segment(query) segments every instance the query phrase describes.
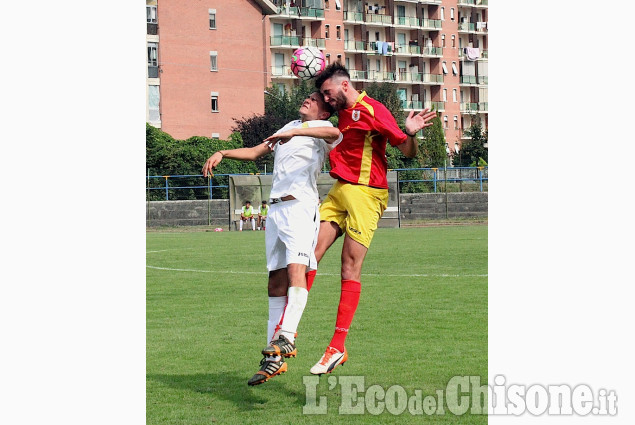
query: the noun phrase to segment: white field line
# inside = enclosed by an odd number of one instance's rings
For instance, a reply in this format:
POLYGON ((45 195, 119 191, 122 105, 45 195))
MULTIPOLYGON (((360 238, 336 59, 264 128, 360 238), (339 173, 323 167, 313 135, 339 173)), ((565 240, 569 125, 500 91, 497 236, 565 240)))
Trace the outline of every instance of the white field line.
MULTIPOLYGON (((206 273, 227 274, 261 275, 265 276, 269 273, 263 271, 263 272, 236 271, 228 270, 220 270, 216 271, 208 270, 191 269, 169 268, 146 265, 147 268, 157 270, 184 272, 206 273)), ((447 277, 451 278, 466 277, 488 277, 488 274, 467 274, 463 275, 455 274, 362 274, 362 276, 373 277, 373 276, 386 277, 447 277)), ((340 273, 324 273, 318 272, 317 276, 340 276, 340 273)))

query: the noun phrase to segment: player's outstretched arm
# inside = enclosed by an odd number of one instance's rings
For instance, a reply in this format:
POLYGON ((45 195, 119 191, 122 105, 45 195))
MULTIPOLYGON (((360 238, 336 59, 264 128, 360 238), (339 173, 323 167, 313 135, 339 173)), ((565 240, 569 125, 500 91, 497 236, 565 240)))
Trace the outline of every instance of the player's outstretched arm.
POLYGON ((203 176, 207 178, 208 174, 213 177, 213 169, 225 158, 247 161, 253 161, 271 152, 271 149, 267 143, 263 143, 257 146, 249 148, 240 148, 229 150, 224 150, 214 153, 205 163, 202 170, 203 176))
POLYGON ((328 143, 333 143, 339 138, 341 133, 337 127, 320 126, 318 127, 296 128, 283 132, 277 133, 264 139, 264 141, 273 147, 277 143, 283 144, 289 141, 292 137, 299 136, 304 136, 324 139, 328 143))

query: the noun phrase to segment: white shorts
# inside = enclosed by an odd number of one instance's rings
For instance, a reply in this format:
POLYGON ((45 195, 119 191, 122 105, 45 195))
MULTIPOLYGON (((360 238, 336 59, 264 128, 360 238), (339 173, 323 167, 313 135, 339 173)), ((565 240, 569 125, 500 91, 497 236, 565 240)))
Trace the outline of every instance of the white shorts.
POLYGON ((317 270, 317 263, 314 253, 318 235, 320 222, 319 209, 317 203, 311 204, 297 200, 289 200, 270 205, 265 233, 265 239, 267 267, 270 271, 286 268, 288 264, 296 263, 308 266, 307 270, 317 270))

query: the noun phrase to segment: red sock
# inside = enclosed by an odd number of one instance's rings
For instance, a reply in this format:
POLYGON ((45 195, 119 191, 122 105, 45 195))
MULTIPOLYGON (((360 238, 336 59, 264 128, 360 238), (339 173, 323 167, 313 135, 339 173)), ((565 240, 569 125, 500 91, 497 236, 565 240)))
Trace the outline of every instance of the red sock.
POLYGON ((311 270, 304 275, 306 275, 307 291, 310 291, 316 275, 316 270, 311 270))
POLYGON ((338 309, 335 331, 332 339, 329 345, 342 352, 344 351, 344 345, 346 337, 360 299, 361 289, 361 283, 353 280, 341 280, 341 294, 338 309))

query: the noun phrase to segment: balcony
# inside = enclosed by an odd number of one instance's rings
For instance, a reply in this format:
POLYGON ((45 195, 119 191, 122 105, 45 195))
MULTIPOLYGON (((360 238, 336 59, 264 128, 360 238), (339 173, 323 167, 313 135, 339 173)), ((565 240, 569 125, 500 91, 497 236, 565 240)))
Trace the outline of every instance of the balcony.
POLYGON ((307 46, 314 47, 321 49, 325 49, 325 39, 323 38, 316 39, 310 38, 303 38, 303 46, 307 46))
POLYGON ((476 76, 462 75, 460 78, 460 84, 463 85, 476 85, 477 83, 477 78, 476 76))
POLYGON ((486 75, 482 76, 477 76, 477 84, 480 85, 487 85, 488 83, 488 76, 486 75))
POLYGON ((460 22, 458 25, 458 33, 476 33, 487 34, 488 30, 487 29, 487 22, 481 21, 483 22, 460 22))
POLYGON ((444 80, 444 76, 441 74, 429 74, 425 73, 427 74, 422 74, 422 79, 421 83, 423 84, 432 85, 436 85, 443 84, 444 80))
POLYGON ((442 21, 440 20, 428 19, 421 19, 421 28, 425 30, 440 30, 442 27, 442 21))
POLYGON ((363 17, 363 13, 344 11, 343 14, 343 19, 344 23, 363 23, 364 21, 363 17))
POLYGON ((147 23, 147 35, 157 35, 158 33, 158 24, 154 23, 147 23))
POLYGON ((478 110, 478 103, 464 102, 460 104, 460 111, 461 113, 470 114, 476 114, 478 110))
POLYGON ((440 111, 444 111, 445 109, 445 102, 441 101, 426 101, 424 106, 430 110, 440 111))
POLYGON ((457 1, 458 6, 469 6, 483 8, 487 8, 488 6, 488 0, 458 0, 458 3, 457 1))
POLYGON ((272 78, 276 78, 289 79, 296 78, 293 73, 292 74, 291 67, 288 65, 284 65, 280 66, 272 66, 272 68, 271 72, 272 78))
POLYGON ((458 24, 458 31, 461 32, 475 32, 476 30, 476 24, 471 22, 462 22, 458 24))
POLYGON ((478 112, 483 113, 487 113, 488 111, 488 102, 479 102, 477 108, 478 112))
POLYGON ((302 37, 298 36, 285 36, 275 35, 270 37, 270 47, 300 48, 301 46, 301 41, 302 37))
POLYGON ((382 48, 381 52, 377 46, 377 42, 369 42, 367 48, 366 53, 373 55, 373 54, 380 55, 385 55, 391 56, 393 53, 393 47, 385 42, 382 42, 382 48), (386 46, 386 48, 384 52, 383 47, 386 46))
MULTIPOLYGON (((488 50, 483 50, 479 49, 478 56, 479 57, 475 60, 487 59, 488 57, 488 50)), ((467 52, 466 54, 465 48, 461 48, 460 50, 459 48, 459 58, 463 60, 467 59, 468 57, 467 52)), ((471 59, 474 60, 474 58, 471 59)))
POLYGON ((441 47, 435 47, 429 46, 423 48, 422 51, 423 56, 428 57, 442 57, 443 55, 443 48, 441 47))
POLYGON ((392 25, 392 16, 390 15, 374 14, 370 14, 366 13, 365 16, 365 23, 368 25, 373 25, 373 24, 382 26, 387 25, 392 25))
POLYGON ((407 110, 422 110, 423 108, 423 102, 419 101, 412 101, 402 100, 402 109, 407 110))
POLYGON ((364 53, 367 49, 367 43, 363 41, 351 40, 344 40, 344 48, 345 52, 352 53, 364 53))
POLYGON ((413 17, 395 17, 394 21, 395 19, 394 25, 396 26, 400 26, 412 28, 417 28, 421 27, 421 23, 419 18, 413 17))
POLYGON ((386 72, 371 70, 373 71, 367 71, 367 80, 371 81, 386 82, 394 82, 395 77, 393 72, 386 72))
POLYGON ((354 69, 350 69, 349 72, 350 77, 351 81, 360 81, 367 80, 367 71, 356 70, 354 69))
POLYGON ((421 83, 423 80, 423 73, 415 72, 397 72, 395 81, 399 83, 421 83))
POLYGON ((291 7, 279 6, 277 9, 278 13, 272 17, 298 18, 303 19, 309 19, 313 20, 318 19, 324 19, 324 9, 303 7, 291 7))
POLYGON ((395 45, 395 50, 394 54, 400 56, 417 56, 421 55, 421 47, 417 45, 395 45))

